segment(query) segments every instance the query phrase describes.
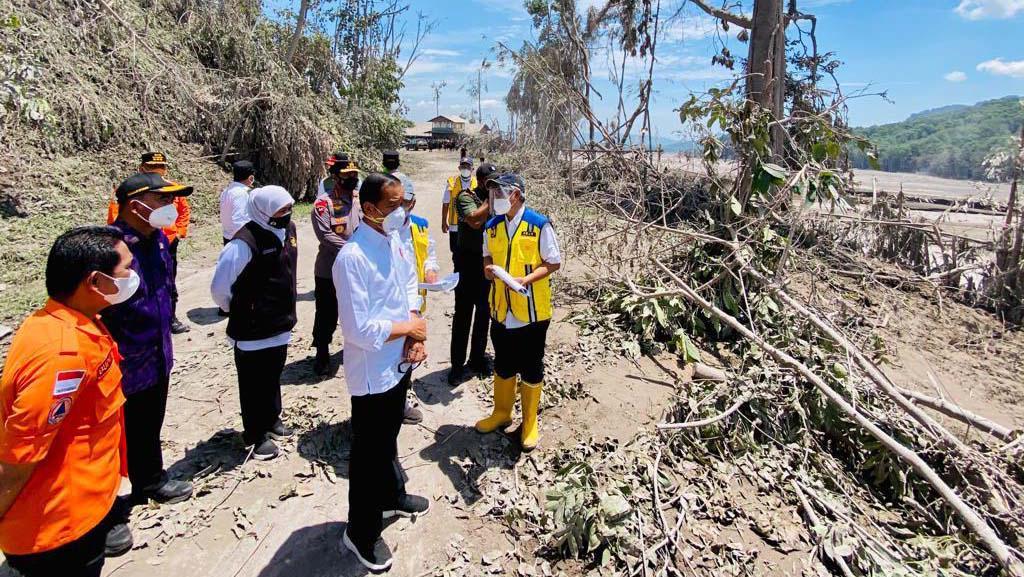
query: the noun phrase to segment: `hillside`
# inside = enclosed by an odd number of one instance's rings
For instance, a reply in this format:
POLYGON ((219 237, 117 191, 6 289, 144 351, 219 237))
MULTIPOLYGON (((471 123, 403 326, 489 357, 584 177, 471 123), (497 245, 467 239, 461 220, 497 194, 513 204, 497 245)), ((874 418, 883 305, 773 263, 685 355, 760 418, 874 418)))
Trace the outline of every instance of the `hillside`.
POLYGON ((13 0, 0 15, 0 233, 0 321, 15 321, 43 300, 42 269, 52 239, 71 226, 101 222, 112 186, 134 171, 141 151, 164 150, 171 163, 171 177, 195 186, 192 235, 216 241, 217 194, 227 181, 226 166, 235 159, 248 158, 256 164, 258 182, 284 185, 295 197, 308 197, 323 173, 322 159, 339 147, 365 161, 378 158, 372 149, 397 144, 403 123, 393 108, 401 84, 389 63, 361 53, 362 75, 354 76, 334 63, 346 55, 333 48, 321 30, 311 28, 294 42, 290 24, 265 17, 258 3, 242 0, 199 4, 169 0, 105 0, 74 2, 13 0), (289 63, 283 56, 290 45, 293 49, 289 63))
MULTIPOLYGON (((917 172, 946 178, 987 180, 983 165, 984 159, 992 153, 1009 147, 1012 137, 1020 128, 1024 112, 1016 95, 983 102, 971 106, 957 105, 947 106, 914 114, 902 122, 856 129, 857 133, 869 139, 878 147, 881 170, 897 172, 917 172)), ((868 168, 867 158, 859 151, 852 151, 851 156, 855 168, 868 168)))

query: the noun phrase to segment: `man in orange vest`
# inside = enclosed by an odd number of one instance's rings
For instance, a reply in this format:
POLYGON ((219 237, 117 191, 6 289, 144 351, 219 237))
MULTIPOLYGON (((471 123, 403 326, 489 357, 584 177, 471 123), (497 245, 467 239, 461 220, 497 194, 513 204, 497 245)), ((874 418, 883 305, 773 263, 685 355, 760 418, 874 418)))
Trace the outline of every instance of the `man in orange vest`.
POLYGON ((125 469, 120 357, 116 343, 97 316, 105 307, 128 300, 139 286, 139 277, 131 270, 132 256, 118 228, 89 226, 73 229, 58 237, 50 251, 46 269, 46 286, 50 301, 23 322, 13 340, 0 381, 0 547, 9 565, 26 577, 66 575, 100 577, 109 533, 121 532, 121 550, 107 554, 125 553, 132 545, 127 526, 119 523, 112 511, 125 469))
MULTIPOLYGON (((178 216, 175 222, 170 226, 162 229, 169 242, 169 251, 171 255, 173 264, 172 277, 172 304, 174 315, 172 319, 171 331, 174 335, 189 332, 190 328, 179 320, 175 313, 178 300, 178 292, 176 286, 176 277, 178 262, 177 252, 180 239, 187 238, 190 220, 190 206, 186 197, 175 197, 174 203, 178 216)), ((165 154, 159 152, 146 152, 141 155, 141 161, 138 169, 140 173, 156 173, 163 177, 167 177, 168 165, 165 154)), ((118 203, 112 192, 108 207, 107 224, 111 224, 118 218, 118 203)))

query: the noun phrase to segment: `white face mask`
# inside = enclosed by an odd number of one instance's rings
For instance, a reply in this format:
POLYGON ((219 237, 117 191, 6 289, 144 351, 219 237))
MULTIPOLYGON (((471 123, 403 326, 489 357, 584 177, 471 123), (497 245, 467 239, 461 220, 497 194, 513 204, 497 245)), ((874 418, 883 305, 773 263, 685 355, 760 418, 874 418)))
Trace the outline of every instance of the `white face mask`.
POLYGON ((172 204, 167 205, 156 209, 153 209, 140 201, 136 201, 143 206, 150 209, 150 213, 147 221, 152 227, 161 229, 166 228, 174 224, 178 217, 178 213, 176 207, 172 204))
POLYGON ((111 305, 116 305, 124 302, 132 297, 140 286, 140 279, 137 273, 133 270, 129 270, 129 276, 122 278, 112 277, 103 273, 99 273, 112 280, 117 288, 117 292, 110 294, 103 294, 105 300, 111 305))
POLYGON ((505 198, 495 198, 493 208, 495 215, 506 215, 511 209, 511 203, 509 199, 505 198))
POLYGON ((404 226, 406 219, 406 212, 403 207, 400 206, 387 215, 383 220, 381 226, 384 232, 389 234, 399 230, 404 226))
POLYGON ((467 169, 460 169, 460 174, 463 179, 469 179, 471 175, 471 170, 467 169))

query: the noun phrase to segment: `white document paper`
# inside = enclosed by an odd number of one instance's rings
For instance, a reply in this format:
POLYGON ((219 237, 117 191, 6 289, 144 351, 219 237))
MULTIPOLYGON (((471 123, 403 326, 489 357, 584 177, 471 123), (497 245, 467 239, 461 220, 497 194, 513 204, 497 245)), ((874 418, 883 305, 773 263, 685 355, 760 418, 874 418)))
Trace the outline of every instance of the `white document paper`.
POLYGON ((455 289, 459 281, 459 273, 455 272, 445 277, 434 283, 419 283, 418 288, 421 290, 425 290, 431 292, 450 292, 455 289))
POLYGON ((508 272, 498 265, 492 265, 492 273, 499 279, 506 284, 508 288, 522 295, 526 296, 528 293, 528 289, 517 282, 514 279, 508 272))

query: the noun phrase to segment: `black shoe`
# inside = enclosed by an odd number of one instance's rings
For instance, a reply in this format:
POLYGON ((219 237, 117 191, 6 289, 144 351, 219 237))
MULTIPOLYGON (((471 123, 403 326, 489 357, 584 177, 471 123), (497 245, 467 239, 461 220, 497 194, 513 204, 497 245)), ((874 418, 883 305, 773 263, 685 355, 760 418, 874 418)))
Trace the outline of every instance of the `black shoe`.
POLYGON ((279 419, 272 428, 268 432, 269 437, 274 440, 283 440, 290 437, 295 433, 292 429, 288 427, 279 419))
POLYGON ((453 387, 461 384, 464 380, 465 373, 463 367, 459 367, 457 368, 453 367, 449 372, 447 379, 448 385, 453 387))
POLYGON ((422 496, 406 494, 399 498, 399 502, 394 509, 383 511, 383 518, 386 519, 397 516, 409 518, 416 518, 424 516, 430 510, 430 501, 422 496))
POLYGON ((405 409, 403 419, 403 424, 408 425, 417 425, 423 421, 423 413, 419 408, 408 406, 405 409))
POLYGON ((190 498, 193 492, 193 487, 191 483, 185 481, 175 480, 168 480, 158 487, 146 489, 139 493, 133 493, 137 498, 144 501, 151 500, 165 504, 172 504, 184 501, 190 498))
POLYGON ((327 347, 318 347, 317 350, 313 366, 314 373, 319 376, 327 376, 330 372, 330 355, 327 347))
POLYGON ((478 361, 470 361, 468 367, 471 371, 479 376, 489 376, 492 374, 493 370, 491 363, 485 358, 478 361))
POLYGON ((264 461, 276 458, 280 453, 279 449, 272 439, 268 437, 256 445, 253 450, 252 457, 257 460, 264 461))
POLYGON ((171 324, 171 334, 181 334, 186 333, 190 331, 190 327, 181 322, 177 317, 173 317, 171 324))
POLYGON ((227 317, 229 316, 229 312, 223 310, 218 308, 217 315, 220 317, 227 317))
POLYGON ((133 540, 131 532, 127 524, 122 522, 114 525, 108 532, 106 536, 105 547, 104 553, 106 557, 115 557, 123 555, 129 551, 133 545, 133 540))
POLYGON ((393 561, 391 553, 386 544, 380 539, 370 546, 360 545, 356 545, 349 537, 347 528, 341 541, 343 546, 354 554, 361 564, 372 572, 377 573, 383 572, 389 570, 393 561))

